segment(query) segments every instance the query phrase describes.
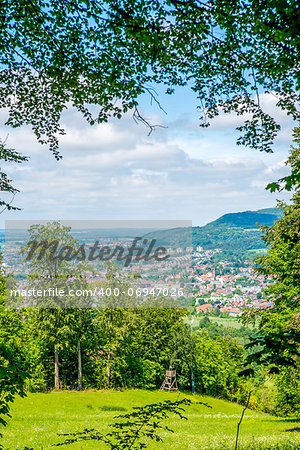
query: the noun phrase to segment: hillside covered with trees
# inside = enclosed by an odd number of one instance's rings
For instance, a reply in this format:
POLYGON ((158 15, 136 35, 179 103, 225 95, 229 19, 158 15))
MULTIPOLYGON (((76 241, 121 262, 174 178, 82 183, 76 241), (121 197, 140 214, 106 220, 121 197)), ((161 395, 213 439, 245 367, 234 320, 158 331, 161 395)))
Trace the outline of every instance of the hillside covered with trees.
MULTIPOLYGON (((226 253, 248 258, 246 251, 256 249, 266 249, 266 245, 262 238, 260 226, 270 226, 282 216, 282 212, 274 207, 268 209, 253 211, 246 211, 238 213, 228 213, 202 227, 196 226, 192 228, 192 244, 194 248, 200 246, 206 249, 213 249, 220 248, 226 253)), ((156 239, 162 245, 178 247, 189 247, 191 244, 191 237, 190 229, 180 229, 153 232, 145 236, 156 239)))

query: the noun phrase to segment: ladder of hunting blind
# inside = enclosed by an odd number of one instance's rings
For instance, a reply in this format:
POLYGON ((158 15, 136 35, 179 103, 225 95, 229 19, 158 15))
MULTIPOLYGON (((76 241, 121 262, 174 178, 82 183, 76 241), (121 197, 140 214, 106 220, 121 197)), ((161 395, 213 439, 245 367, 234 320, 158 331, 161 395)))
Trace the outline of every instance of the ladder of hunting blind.
POLYGON ((175 371, 171 365, 167 371, 166 369, 166 375, 162 385, 160 389, 160 391, 165 390, 170 390, 168 391, 174 390, 178 390, 178 388, 176 376, 176 369, 175 371))

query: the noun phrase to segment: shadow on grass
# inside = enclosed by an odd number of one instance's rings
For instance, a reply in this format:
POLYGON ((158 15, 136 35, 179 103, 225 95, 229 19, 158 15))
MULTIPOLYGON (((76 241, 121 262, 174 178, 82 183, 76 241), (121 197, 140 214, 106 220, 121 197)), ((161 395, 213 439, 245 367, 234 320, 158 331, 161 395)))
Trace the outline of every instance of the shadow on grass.
MULTIPOLYGON (((105 405, 98 408, 103 411, 127 411, 127 409, 123 407, 119 406, 113 406, 105 405)), ((94 409, 94 408, 91 404, 87 404, 86 407, 89 409, 94 409)))
POLYGON ((284 430, 284 432, 300 432, 300 427, 297 427, 293 428, 284 430))
MULTIPOLYGON (((300 422, 300 418, 281 418, 274 416, 273 417, 278 420, 275 421, 278 423, 294 423, 299 424, 300 422)), ((275 420, 273 419, 269 419, 265 418, 260 422, 272 422, 275 420)))
POLYGON ((111 406, 105 405, 98 408, 103 411, 127 411, 127 409, 123 407, 117 406, 111 406))

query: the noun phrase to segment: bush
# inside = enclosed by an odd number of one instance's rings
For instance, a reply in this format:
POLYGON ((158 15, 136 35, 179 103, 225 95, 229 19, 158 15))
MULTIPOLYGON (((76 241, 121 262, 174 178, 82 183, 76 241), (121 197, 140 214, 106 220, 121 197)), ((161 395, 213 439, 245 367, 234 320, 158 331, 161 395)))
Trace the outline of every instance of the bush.
POLYGON ((282 369, 276 380, 277 391, 276 402, 276 407, 275 412, 280 416, 295 416, 300 419, 300 370, 299 366, 296 368, 286 368, 282 369))

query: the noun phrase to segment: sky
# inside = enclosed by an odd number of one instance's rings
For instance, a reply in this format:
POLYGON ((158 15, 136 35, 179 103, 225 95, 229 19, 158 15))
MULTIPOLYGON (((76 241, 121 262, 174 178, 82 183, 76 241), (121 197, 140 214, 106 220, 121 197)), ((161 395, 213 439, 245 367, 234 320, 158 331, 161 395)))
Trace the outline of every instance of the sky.
MULTIPOLYGON (((0 125, 0 136, 3 141, 7 137, 6 145, 30 157, 27 163, 6 166, 7 173, 13 181, 13 185, 20 190, 14 200, 14 205, 20 207, 21 211, 4 211, 0 216, 0 228, 4 228, 4 220, 192 220, 193 225, 204 225, 226 213, 274 207, 277 199, 287 199, 287 194, 272 194, 265 190, 267 183, 286 175, 288 171, 284 164, 292 141, 292 123, 276 106, 276 99, 270 94, 262 94, 261 103, 278 120, 282 128, 275 145, 273 154, 268 154, 235 145, 239 133, 234 129, 241 124, 241 118, 234 115, 221 115, 214 119, 210 127, 205 129, 200 128, 196 100, 191 92, 183 90, 172 97, 158 97, 166 113, 146 98, 141 101, 141 112, 151 123, 164 125, 148 135, 148 130, 142 123, 136 124, 130 112, 121 119, 113 119, 106 124, 89 126, 76 111, 71 109, 64 113, 62 120, 67 135, 60 137, 60 151, 64 159, 57 161, 47 148, 38 144, 30 128, 11 129, 0 125)), ((0 124, 5 123, 6 111, 0 112, 0 124)))

